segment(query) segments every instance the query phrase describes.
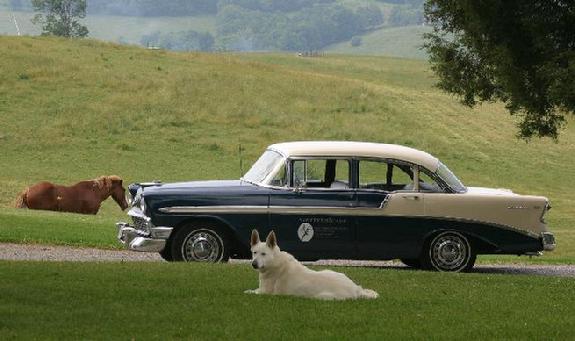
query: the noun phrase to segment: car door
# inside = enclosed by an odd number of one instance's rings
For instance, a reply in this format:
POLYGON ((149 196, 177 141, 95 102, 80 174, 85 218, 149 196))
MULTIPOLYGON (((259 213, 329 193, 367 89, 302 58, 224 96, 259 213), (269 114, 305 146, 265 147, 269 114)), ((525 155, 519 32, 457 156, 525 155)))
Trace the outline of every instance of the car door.
POLYGON ((417 167, 397 160, 364 159, 357 161, 358 178, 357 199, 357 223, 356 240, 358 251, 358 257, 362 259, 387 259, 413 256, 419 252, 417 237, 422 233, 422 222, 421 217, 424 212, 424 197, 414 186, 418 177, 417 167))
POLYGON ((289 186, 284 189, 277 189, 270 194, 270 227, 277 231, 281 248, 293 254, 299 259, 340 258, 355 258, 355 220, 353 216, 353 209, 356 204, 356 196, 351 184, 351 160, 347 159, 323 158, 315 158, 289 159, 289 186))

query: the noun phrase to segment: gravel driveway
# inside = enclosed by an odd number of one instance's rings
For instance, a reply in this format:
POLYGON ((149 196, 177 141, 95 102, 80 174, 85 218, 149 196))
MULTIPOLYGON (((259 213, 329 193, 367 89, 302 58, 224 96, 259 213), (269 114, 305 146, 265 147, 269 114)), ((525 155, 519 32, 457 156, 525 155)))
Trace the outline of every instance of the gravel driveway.
MULTIPOLYGON (((105 250, 89 248, 80 248, 61 246, 20 244, 0 243, 0 260, 49 261, 95 261, 102 262, 113 261, 120 262, 143 261, 152 261, 159 262, 163 261, 157 253, 143 253, 127 251, 105 250)), ((497 265, 475 265, 473 272, 477 273, 508 274, 538 275, 568 277, 575 277, 575 265, 538 265, 516 264, 499 264, 497 265)), ((394 269, 410 269, 395 261, 362 261, 340 260, 322 260, 308 264, 332 266, 364 266, 394 269)), ((245 260, 231 260, 235 263, 245 263, 245 260)))

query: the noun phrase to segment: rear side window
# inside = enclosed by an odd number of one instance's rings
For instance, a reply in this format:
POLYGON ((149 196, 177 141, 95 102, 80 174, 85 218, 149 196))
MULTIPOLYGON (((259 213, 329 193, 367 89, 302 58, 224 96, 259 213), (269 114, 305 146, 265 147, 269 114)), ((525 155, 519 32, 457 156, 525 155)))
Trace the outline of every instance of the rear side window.
POLYGON ((410 166, 403 164, 374 160, 359 160, 359 188, 370 189, 374 189, 386 191, 406 190, 413 189, 413 172, 410 166))

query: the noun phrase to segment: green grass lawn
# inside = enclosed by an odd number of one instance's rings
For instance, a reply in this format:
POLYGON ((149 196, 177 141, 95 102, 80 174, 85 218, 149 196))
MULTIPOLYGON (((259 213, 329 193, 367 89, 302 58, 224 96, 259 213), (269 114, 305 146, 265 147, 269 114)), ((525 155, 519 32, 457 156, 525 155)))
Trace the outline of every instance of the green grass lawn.
POLYGON ((236 179, 240 177, 238 143, 243 147, 244 171, 268 145, 280 141, 321 139, 332 140, 354 140, 403 144, 430 152, 447 164, 467 185, 510 188, 518 193, 544 195, 550 198, 553 208, 549 214, 550 227, 557 237, 557 250, 544 256, 545 261, 563 263, 575 260, 575 201, 565 181, 568 170, 574 169, 575 121, 570 118, 558 141, 536 140, 526 143, 515 138, 516 122, 500 104, 487 104, 470 110, 433 87, 435 78, 424 61, 380 57, 336 55, 318 58, 304 58, 283 54, 212 54, 154 51, 87 40, 68 40, 40 37, 0 37, 0 168, 0 241, 18 241, 113 247, 115 235, 113 222, 127 217, 111 202, 106 202, 99 215, 83 217, 42 212, 19 211, 9 208, 16 197, 26 186, 42 180, 68 184, 106 174, 118 174, 128 182, 158 179, 169 181, 213 179, 236 179))
POLYGON ((121 245, 115 238, 116 229, 114 224, 119 220, 126 220, 126 216, 116 218, 108 215, 88 216, 76 214, 53 212, 42 212, 29 210, 1 209, 0 218, 0 242, 46 244, 86 247, 93 247, 107 249, 120 249, 121 245))
POLYGON ((510 275, 448 274, 381 269, 337 268, 361 285, 379 291, 380 299, 335 302, 280 296, 259 296, 243 294, 243 290, 257 288, 257 273, 247 265, 213 264, 123 263, 81 263, 0 262, 0 293, 0 333, 3 339, 212 339, 420 339, 570 339, 575 325, 575 295, 575 280, 567 278, 553 278, 510 275))

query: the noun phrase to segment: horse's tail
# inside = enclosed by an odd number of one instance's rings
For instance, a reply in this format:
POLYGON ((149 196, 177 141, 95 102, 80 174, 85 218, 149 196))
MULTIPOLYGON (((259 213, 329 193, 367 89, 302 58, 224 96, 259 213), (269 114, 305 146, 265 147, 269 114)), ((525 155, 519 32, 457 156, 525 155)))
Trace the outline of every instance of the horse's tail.
POLYGON ((20 193, 20 194, 16 199, 14 203, 14 207, 17 208, 27 208, 27 200, 28 188, 25 189, 25 190, 20 193))

